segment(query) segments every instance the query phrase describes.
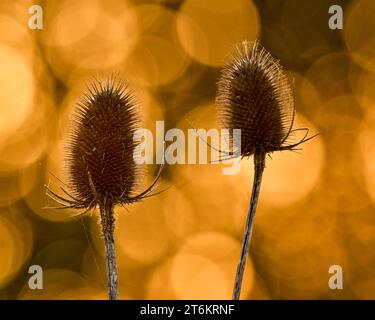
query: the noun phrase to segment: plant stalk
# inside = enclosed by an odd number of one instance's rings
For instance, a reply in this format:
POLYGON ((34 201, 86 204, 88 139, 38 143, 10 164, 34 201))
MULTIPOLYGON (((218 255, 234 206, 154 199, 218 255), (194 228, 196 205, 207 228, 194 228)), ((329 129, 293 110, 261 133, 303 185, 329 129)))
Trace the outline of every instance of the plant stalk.
POLYGON ((118 275, 116 258, 115 243, 114 238, 115 224, 115 220, 113 211, 113 207, 100 206, 100 214, 102 231, 104 239, 106 258, 106 266, 108 281, 108 294, 110 300, 119 300, 118 283, 118 275))
POLYGON ((233 300, 239 300, 240 296, 243 278, 247 257, 249 250, 252 231, 253 224, 259 196, 262 177, 265 165, 265 153, 254 153, 254 177, 253 182, 252 191, 244 233, 241 251, 236 274, 233 293, 233 300))

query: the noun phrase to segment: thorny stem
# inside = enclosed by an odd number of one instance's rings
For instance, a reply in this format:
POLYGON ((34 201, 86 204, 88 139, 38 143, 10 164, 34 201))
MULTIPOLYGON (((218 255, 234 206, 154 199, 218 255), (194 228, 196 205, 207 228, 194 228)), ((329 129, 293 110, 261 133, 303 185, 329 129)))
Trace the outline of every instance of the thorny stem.
POLYGON ((101 204, 100 209, 100 221, 105 244, 106 260, 106 265, 108 281, 108 292, 110 300, 119 300, 118 285, 118 277, 115 246, 114 236, 115 224, 115 220, 113 211, 113 207, 109 207, 101 204))
POLYGON ((254 153, 254 175, 251 198, 244 233, 242 245, 241 253, 238 264, 234 286, 233 295, 233 300, 239 300, 240 296, 243 278, 246 262, 247 257, 250 245, 251 236, 254 219, 259 196, 262 177, 265 165, 265 153, 254 153))

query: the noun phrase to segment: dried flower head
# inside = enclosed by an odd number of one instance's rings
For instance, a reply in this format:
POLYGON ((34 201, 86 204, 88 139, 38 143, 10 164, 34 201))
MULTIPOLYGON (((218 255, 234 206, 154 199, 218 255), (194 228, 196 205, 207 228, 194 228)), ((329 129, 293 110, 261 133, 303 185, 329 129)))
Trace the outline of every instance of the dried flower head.
MULTIPOLYGON (((235 52, 223 69, 218 84, 217 100, 219 120, 224 127, 230 129, 241 129, 241 157, 250 156, 255 153, 269 153, 275 151, 292 149, 307 140, 308 128, 292 129, 295 115, 294 95, 293 90, 287 75, 278 61, 271 56, 256 40, 251 48, 248 42, 244 41, 241 45, 237 46, 235 52), (305 130, 306 134, 298 143, 288 144, 290 138, 296 130, 305 130)), ((237 141, 231 141, 235 147, 237 141)))
POLYGON ((123 81, 112 77, 105 81, 93 80, 79 102, 72 121, 73 125, 67 145, 66 166, 69 178, 67 184, 69 192, 62 187, 60 188, 69 198, 64 198, 54 192, 47 186, 47 195, 60 204, 62 208, 81 208, 90 209, 100 205, 110 208, 117 204, 126 204, 137 201, 150 195, 160 175, 162 165, 153 184, 143 192, 137 195, 135 194, 143 175, 143 167, 136 164, 133 157, 136 151, 137 143, 133 140, 133 135, 140 125, 140 121, 133 92, 127 86, 123 81))
POLYGON ((134 191, 140 175, 139 167, 134 163, 133 154, 137 145, 133 138, 134 131, 139 128, 139 119, 133 94, 120 82, 107 81, 106 83, 93 83, 89 95, 85 95, 80 103, 74 119, 75 124, 68 147, 68 156, 67 161, 69 176, 69 180, 74 196, 88 207, 94 203, 106 203, 111 204, 126 203, 134 191))
POLYGON ((293 129, 295 110, 294 96, 293 89, 285 72, 279 62, 272 57, 256 40, 251 48, 245 40, 241 45, 236 47, 236 51, 223 70, 218 85, 217 99, 219 119, 224 127, 232 131, 236 129, 241 129, 241 140, 240 147, 233 134, 229 136, 233 151, 230 155, 246 157, 254 155, 254 175, 252 192, 244 232, 243 241, 234 284, 233 299, 238 300, 240 296, 247 255, 249 250, 252 229, 259 196, 266 155, 274 151, 295 150, 297 146, 313 138, 308 136, 308 128, 293 129), (289 140, 296 131, 305 131, 305 135, 298 141, 292 144, 289 140))
POLYGON ((163 165, 160 166, 157 176, 152 184, 143 193, 135 194, 136 188, 143 169, 136 165, 134 158, 137 148, 137 144, 134 140, 134 134, 138 128, 140 123, 136 109, 137 107, 133 94, 123 82, 113 77, 104 82, 98 81, 92 82, 79 104, 73 120, 74 126, 72 130, 68 145, 67 165, 69 176, 68 184, 69 192, 61 186, 61 190, 68 198, 56 194, 48 185, 46 195, 61 206, 55 208, 65 208, 86 209, 82 214, 95 207, 99 207, 100 211, 99 219, 105 246, 109 298, 116 301, 119 297, 117 267, 114 236, 116 220, 113 207, 117 204, 126 204, 137 201, 150 196, 161 174, 163 165))

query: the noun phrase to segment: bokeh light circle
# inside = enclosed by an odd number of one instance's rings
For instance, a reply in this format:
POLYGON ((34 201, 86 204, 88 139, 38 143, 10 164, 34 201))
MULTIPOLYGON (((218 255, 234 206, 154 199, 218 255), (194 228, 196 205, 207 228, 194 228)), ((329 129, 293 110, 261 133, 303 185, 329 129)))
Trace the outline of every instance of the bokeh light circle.
POLYGON ((375 7, 375 2, 371 0, 358 0, 353 2, 347 10, 345 17, 344 40, 349 51, 352 55, 355 61, 362 67, 375 72, 375 58, 374 54, 375 50, 375 35, 372 31, 375 27, 375 21, 374 17, 375 7))
POLYGON ((165 85, 178 78, 184 71, 189 63, 189 59, 178 43, 174 29, 176 17, 174 12, 160 5, 140 5, 134 7, 135 16, 140 26, 139 35, 136 43, 126 60, 124 66, 124 70, 131 82, 135 85, 143 87, 149 87, 165 85))
POLYGON ((33 233, 33 229, 30 222, 17 207, 0 208, 0 258, 1 262, 0 267, 0 288, 3 288, 9 281, 13 279, 30 256, 33 249, 34 240, 33 233))
POLYGON ((252 41, 256 39, 260 30, 260 23, 257 9, 252 1, 244 0, 236 0, 232 1, 220 0, 209 0, 205 1, 195 0, 186 0, 183 4, 178 16, 177 27, 180 42, 186 52, 195 59, 204 64, 215 66, 219 66, 223 64, 226 56, 232 52, 233 45, 245 40, 252 41))
POLYGON ((375 138, 375 113, 370 114, 361 124, 360 130, 358 138, 361 154, 363 161, 363 175, 365 179, 366 183, 367 190, 374 202, 375 200, 375 148, 374 144, 375 138))
MULTIPOLYGON (((179 299, 230 299, 232 291, 234 277, 237 265, 237 259, 240 252, 240 243, 229 236, 221 233, 211 232, 194 234, 186 239, 173 259, 170 272, 172 284, 179 299)), ((254 275, 253 266, 250 260, 248 260, 243 283, 242 295, 245 296, 249 293, 254 283, 254 275)))
POLYGON ((0 102, 0 133, 1 139, 14 133, 30 114, 33 104, 34 82, 31 68, 21 55, 15 50, 2 44, 0 46, 0 102))

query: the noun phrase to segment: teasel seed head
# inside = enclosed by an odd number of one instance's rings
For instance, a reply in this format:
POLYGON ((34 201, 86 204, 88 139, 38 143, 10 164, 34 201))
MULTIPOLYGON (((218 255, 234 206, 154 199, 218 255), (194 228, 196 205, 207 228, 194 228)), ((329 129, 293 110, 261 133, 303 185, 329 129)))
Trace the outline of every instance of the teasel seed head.
POLYGON ((295 106, 294 91, 286 73, 283 69, 278 60, 274 59, 256 40, 252 46, 245 40, 241 45, 237 46, 235 52, 223 69, 218 85, 217 98, 219 121, 224 128, 229 130, 229 146, 233 148, 232 153, 224 152, 232 156, 248 157, 253 155, 254 161, 254 173, 253 184, 239 260, 236 273, 233 294, 233 299, 238 300, 240 296, 247 256, 250 246, 250 242, 253 224, 259 197, 266 156, 275 151, 290 150, 296 150, 299 145, 313 138, 315 136, 308 137, 309 130, 305 128, 293 129, 295 113, 295 106), (296 131, 305 131, 304 137, 295 143, 290 141, 296 131), (234 133, 235 129, 241 129, 241 140, 240 144, 234 133))
MULTIPOLYGON (((241 129, 241 149, 240 156, 245 157, 250 156, 256 153, 269 153, 284 150, 293 150, 300 144, 308 140, 308 128, 292 129, 295 115, 294 91, 286 73, 278 61, 260 45, 259 41, 255 41, 251 47, 249 42, 245 41, 236 47, 235 53, 230 58, 223 69, 218 84, 217 97, 218 113, 220 125, 230 130, 241 129), (300 130, 305 130, 305 135, 299 142, 289 144, 293 133, 300 130)), ((238 148, 234 137, 230 134, 230 141, 234 149, 238 148)))
POLYGON ((69 189, 60 188, 66 197, 62 196, 55 192, 47 185, 45 194, 60 206, 54 208, 61 209, 71 208, 76 209, 84 209, 84 211, 76 215, 81 215, 93 208, 99 207, 99 222, 101 226, 101 234, 103 238, 105 247, 109 300, 119 300, 117 263, 115 245, 115 232, 116 220, 114 206, 118 204, 123 205, 138 201, 151 195, 161 175, 163 164, 159 168, 158 173, 153 183, 143 192, 136 194, 137 187, 143 172, 143 167, 137 165, 135 159, 139 157, 140 148, 137 148, 136 131, 140 125, 136 104, 133 93, 124 82, 115 77, 111 77, 108 81, 93 81, 79 103, 73 119, 73 128, 67 145, 67 166, 69 178, 66 184, 69 189))
POLYGON ((126 203, 126 199, 134 193, 141 174, 140 169, 133 160, 133 154, 137 145, 133 138, 134 131, 140 127, 140 121, 137 112, 137 105, 132 92, 123 82, 112 79, 104 83, 98 82, 93 82, 88 92, 79 103, 74 119, 74 126, 67 147, 67 166, 69 177, 69 184, 75 197, 79 199, 89 207, 95 203, 102 204, 111 204, 126 203))
POLYGON ((143 165, 137 165, 134 158, 138 142, 133 139, 135 131, 140 128, 141 123, 138 111, 138 106, 132 91, 124 81, 114 76, 104 81, 95 80, 90 83, 78 104, 72 120, 72 126, 69 139, 67 140, 66 167, 68 175, 67 188, 59 187, 66 197, 61 196, 47 186, 47 195, 61 206, 54 208, 66 208, 85 209, 89 210, 95 207, 105 208, 109 211, 117 204, 123 205, 138 201, 151 195, 161 174, 163 166, 159 167, 158 173, 153 183, 143 192, 136 194, 143 179, 145 171, 143 165))

